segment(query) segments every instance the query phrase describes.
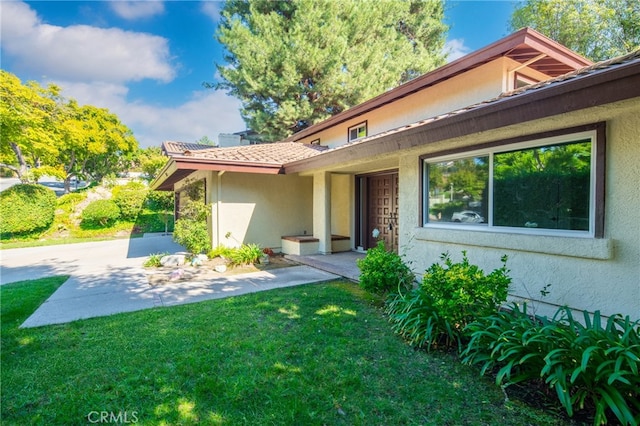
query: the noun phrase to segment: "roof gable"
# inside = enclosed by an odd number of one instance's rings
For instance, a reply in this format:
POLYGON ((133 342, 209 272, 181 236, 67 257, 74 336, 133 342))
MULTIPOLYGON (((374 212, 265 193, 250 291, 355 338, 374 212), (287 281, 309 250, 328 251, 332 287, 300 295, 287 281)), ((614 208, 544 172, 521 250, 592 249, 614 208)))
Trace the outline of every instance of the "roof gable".
POLYGON ((285 141, 297 141, 339 124, 434 85, 501 57, 507 57, 553 77, 559 76, 592 64, 592 62, 531 28, 524 28, 483 48, 469 54, 410 81, 336 115, 292 135, 285 141))

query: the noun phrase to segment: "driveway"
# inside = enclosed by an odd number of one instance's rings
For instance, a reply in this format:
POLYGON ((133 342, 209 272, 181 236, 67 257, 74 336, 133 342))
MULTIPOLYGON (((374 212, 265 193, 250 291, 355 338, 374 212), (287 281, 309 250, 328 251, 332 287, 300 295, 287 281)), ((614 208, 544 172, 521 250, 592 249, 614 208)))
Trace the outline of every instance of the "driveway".
POLYGON ((162 306, 169 306, 277 288, 336 279, 336 275, 307 266, 297 266, 204 281, 174 283, 153 287, 149 285, 146 272, 142 265, 149 254, 164 252, 174 253, 185 249, 175 243, 170 236, 148 235, 143 238, 115 240, 110 241, 6 250, 0 251, 0 285, 17 281, 37 279, 57 275, 70 275, 70 279, 61 286, 23 323, 21 327, 31 327, 68 322, 76 320, 162 306))

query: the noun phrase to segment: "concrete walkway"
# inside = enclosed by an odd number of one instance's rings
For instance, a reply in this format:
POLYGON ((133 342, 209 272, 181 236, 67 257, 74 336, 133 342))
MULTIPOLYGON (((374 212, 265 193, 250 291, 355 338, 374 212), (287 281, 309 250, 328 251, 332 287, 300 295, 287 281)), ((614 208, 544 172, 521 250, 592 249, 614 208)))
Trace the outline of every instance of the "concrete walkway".
POLYGON ((154 253, 183 251, 182 247, 174 243, 170 236, 147 236, 146 238, 7 250, 0 251, 0 284, 25 280, 30 280, 59 275, 71 275, 69 279, 55 292, 23 323, 21 327, 35 327, 162 306, 170 306, 267 290, 335 279, 340 276, 304 265, 232 276, 213 280, 172 283, 153 287, 149 285, 146 272, 142 265, 147 256, 154 253))

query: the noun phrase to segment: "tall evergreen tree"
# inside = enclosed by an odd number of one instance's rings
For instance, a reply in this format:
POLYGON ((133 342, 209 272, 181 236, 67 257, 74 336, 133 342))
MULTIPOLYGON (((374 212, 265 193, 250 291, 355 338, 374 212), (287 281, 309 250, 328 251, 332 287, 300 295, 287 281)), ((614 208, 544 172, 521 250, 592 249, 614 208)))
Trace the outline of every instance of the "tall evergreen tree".
POLYGON ((443 47, 447 27, 443 23, 444 9, 442 0, 413 0, 409 1, 301 0, 278 1, 266 0, 227 0, 216 38, 227 48, 226 65, 217 65, 221 80, 215 87, 225 89, 242 101, 242 116, 249 127, 271 141, 281 139, 384 92, 443 64, 444 60, 443 47))
POLYGON ((578 53, 594 61, 604 60, 627 53, 640 47, 640 1, 636 0, 526 0, 513 13, 510 24, 512 31, 527 26, 531 27, 564 45, 578 53))

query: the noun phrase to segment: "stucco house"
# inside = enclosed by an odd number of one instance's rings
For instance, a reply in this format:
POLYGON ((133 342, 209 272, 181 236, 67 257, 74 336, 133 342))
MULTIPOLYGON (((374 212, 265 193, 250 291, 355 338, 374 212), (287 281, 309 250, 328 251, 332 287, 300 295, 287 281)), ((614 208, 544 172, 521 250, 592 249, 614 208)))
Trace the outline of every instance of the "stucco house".
POLYGON ((523 29, 494 43, 302 131, 279 143, 221 148, 165 141, 163 147, 169 159, 152 188, 180 192, 186 182, 202 181, 207 201, 212 207, 210 230, 213 245, 251 242, 288 253, 303 254, 369 249, 380 239, 407 259, 418 274, 447 252, 457 259, 465 249, 471 261, 488 271, 499 266, 501 255, 508 254, 512 279, 511 298, 528 300, 544 315, 554 311, 557 305, 640 317, 640 50, 596 65, 531 29, 523 29))

